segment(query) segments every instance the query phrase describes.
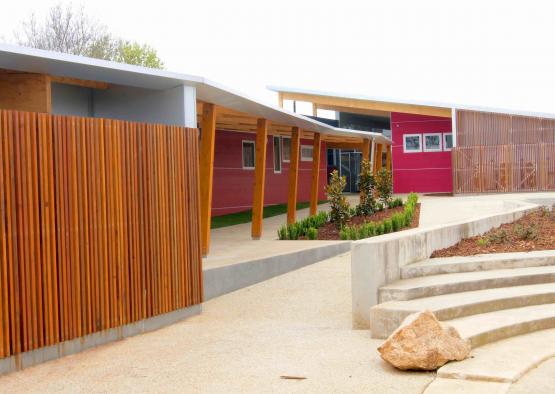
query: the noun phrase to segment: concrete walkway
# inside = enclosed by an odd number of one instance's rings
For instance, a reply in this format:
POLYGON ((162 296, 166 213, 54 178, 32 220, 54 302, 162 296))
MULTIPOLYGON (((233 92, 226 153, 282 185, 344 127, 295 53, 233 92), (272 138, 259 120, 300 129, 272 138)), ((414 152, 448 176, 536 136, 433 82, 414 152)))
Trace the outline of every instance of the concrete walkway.
MULTIPOLYGON (((203 261, 203 268, 213 268, 303 250, 336 243, 338 241, 277 241, 277 231, 279 227, 286 223, 286 214, 263 219, 263 237, 259 240, 251 240, 251 224, 247 223, 211 230, 211 248, 210 253, 203 261)), ((448 196, 420 196, 421 208, 420 227, 425 227, 449 223, 484 215, 499 213, 505 210, 504 201, 543 199, 550 199, 555 201, 555 193, 521 193, 519 194, 502 194, 452 197, 448 196)), ((358 202, 358 194, 348 194, 347 199, 353 208, 358 202)), ((301 219, 309 215, 309 208, 297 211, 297 217, 301 219)), ((328 204, 319 205, 319 211, 330 209, 328 204)), ((398 195, 405 199, 407 195, 398 195)))
POLYGON ((204 393, 233 392, 258 393, 268 392, 361 393, 421 393, 432 380, 434 373, 398 372, 381 361, 376 350, 381 341, 371 339, 368 331, 355 331, 351 329, 350 255, 344 254, 212 300, 204 304, 202 314, 158 331, 134 337, 14 373, 0 378, 0 392, 173 392, 204 393), (282 379, 283 375, 304 377, 304 380, 282 379))

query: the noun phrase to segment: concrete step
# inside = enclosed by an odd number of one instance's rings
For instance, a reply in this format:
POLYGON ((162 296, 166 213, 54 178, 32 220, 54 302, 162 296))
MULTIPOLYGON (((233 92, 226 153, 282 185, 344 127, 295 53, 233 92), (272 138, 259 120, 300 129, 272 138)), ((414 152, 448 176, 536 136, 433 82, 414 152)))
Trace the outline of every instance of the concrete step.
POLYGON ((488 289, 555 282, 555 266, 544 266, 542 267, 534 267, 484 271, 437 275, 398 280, 380 288, 378 295, 380 303, 396 300, 403 301, 446 294, 458 293, 488 289))
POLYGON ((371 332, 372 338, 387 338, 402 322, 409 315, 419 311, 430 310, 436 315, 438 319, 443 321, 500 310, 517 308, 534 305, 555 303, 555 283, 541 284, 488 289, 421 298, 405 301, 390 301, 375 306, 370 310, 371 332))
POLYGON ((512 383, 517 381, 529 371, 548 359, 555 356, 555 346, 551 345, 555 342, 555 329, 548 329, 517 336, 485 345, 472 350, 472 357, 462 361, 449 363, 440 368, 437 373, 438 378, 457 379, 463 379, 475 381, 486 381, 512 383))
POLYGON ((540 251, 509 253, 488 254, 482 255, 441 258, 436 258, 424 260, 420 262, 408 265, 401 268, 401 278, 405 279, 433 275, 468 272, 531 267, 555 265, 555 250, 548 250, 544 251, 540 251))
MULTIPOLYGON (((550 304, 536 305, 526 307, 502 310, 470 316, 452 320, 447 322, 457 329, 462 337, 469 339, 473 348, 477 347, 508 338, 540 330, 555 328, 555 303, 550 304)), ((549 343, 545 346, 551 346, 549 343)))

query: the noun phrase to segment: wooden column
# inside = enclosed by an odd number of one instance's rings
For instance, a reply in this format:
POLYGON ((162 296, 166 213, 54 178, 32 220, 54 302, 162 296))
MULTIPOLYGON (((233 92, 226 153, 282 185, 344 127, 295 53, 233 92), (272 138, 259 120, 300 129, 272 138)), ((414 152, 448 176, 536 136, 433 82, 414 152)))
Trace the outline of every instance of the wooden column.
POLYGON ((255 147, 256 151, 255 156, 255 174, 253 195, 252 216, 251 235, 253 239, 260 239, 262 233, 264 198, 265 175, 268 128, 268 121, 265 119, 257 119, 257 125, 256 140, 255 147))
POLYGON ((296 220, 296 211, 297 189, 298 178, 299 158, 300 136, 300 131, 298 127, 292 127, 291 146, 289 176, 288 202, 287 213, 287 223, 292 225, 296 220))
POLYGON ((362 149, 362 159, 367 161, 369 160, 370 152, 370 141, 369 139, 365 139, 363 140, 362 149))
POLYGON ((391 145, 387 145, 386 150, 386 167, 387 171, 391 172, 391 145))
POLYGON ((376 149, 374 157, 374 175, 376 175, 378 171, 382 168, 382 144, 376 144, 376 149))
POLYGON ((200 194, 201 208, 200 212, 201 218, 201 231, 202 253, 204 257, 209 253, 210 242, 211 216, 214 157, 216 119, 215 104, 203 103, 203 113, 201 134, 199 163, 200 185, 200 194))
POLYGON ((321 133, 314 133, 313 147, 312 176, 311 194, 310 205, 310 215, 316 215, 317 213, 318 200, 319 190, 319 184, 320 162, 321 140, 321 133))

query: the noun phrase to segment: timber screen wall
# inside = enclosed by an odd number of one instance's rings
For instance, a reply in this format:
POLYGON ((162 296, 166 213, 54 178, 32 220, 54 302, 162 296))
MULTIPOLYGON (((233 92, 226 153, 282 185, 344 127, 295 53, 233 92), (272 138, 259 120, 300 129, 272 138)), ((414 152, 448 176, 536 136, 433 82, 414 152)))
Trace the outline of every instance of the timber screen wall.
POLYGON ((457 147, 452 151, 454 187, 454 193, 507 192, 545 191, 555 190, 555 119, 551 119, 472 111, 457 110, 457 147))
POLYGON ((26 112, 0 111, 0 358, 31 350, 133 322, 201 302, 202 282, 198 214, 198 158, 196 129, 110 120, 47 115, 26 112))

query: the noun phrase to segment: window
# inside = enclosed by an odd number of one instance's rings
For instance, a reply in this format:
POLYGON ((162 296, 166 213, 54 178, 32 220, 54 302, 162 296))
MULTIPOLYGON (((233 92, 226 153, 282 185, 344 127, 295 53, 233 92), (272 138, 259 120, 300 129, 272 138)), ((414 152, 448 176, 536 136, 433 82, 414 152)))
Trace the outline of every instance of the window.
POLYGON ((418 152, 422 152, 422 140, 421 142, 422 136, 419 134, 406 134, 403 136, 403 140, 404 152, 407 153, 418 152))
POLYGON ((453 138, 452 133, 444 133, 443 136, 443 143, 444 151, 451 151, 453 146, 453 138))
POLYGON ((313 146, 311 145, 301 145, 300 155, 301 157, 301 161, 312 161, 313 159, 313 146))
POLYGON ((254 169, 255 165, 255 142, 253 141, 244 141, 246 140, 242 141, 242 163, 243 169, 254 169))
POLYGON ((273 146, 274 168, 274 172, 277 173, 281 173, 281 138, 278 136, 274 136, 273 139, 273 146))
POLYGON ((425 134, 423 135, 424 139, 424 151, 427 152, 438 152, 442 150, 442 134, 440 133, 428 133, 430 134, 425 134))
POLYGON ((290 137, 282 137, 282 156, 283 162, 289 162, 290 160, 291 145, 291 141, 290 137))

